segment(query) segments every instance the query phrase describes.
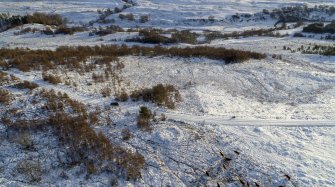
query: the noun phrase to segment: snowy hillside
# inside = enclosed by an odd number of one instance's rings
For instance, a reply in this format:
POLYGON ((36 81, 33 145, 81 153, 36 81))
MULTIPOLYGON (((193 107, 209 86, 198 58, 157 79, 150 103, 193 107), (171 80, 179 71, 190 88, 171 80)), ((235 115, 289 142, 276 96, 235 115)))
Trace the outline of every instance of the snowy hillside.
POLYGON ((222 186, 268 186, 272 187, 285 186, 335 186, 335 92, 335 2, 331 0, 278 1, 224 0, 5 0, 0 2, 0 186, 222 186))

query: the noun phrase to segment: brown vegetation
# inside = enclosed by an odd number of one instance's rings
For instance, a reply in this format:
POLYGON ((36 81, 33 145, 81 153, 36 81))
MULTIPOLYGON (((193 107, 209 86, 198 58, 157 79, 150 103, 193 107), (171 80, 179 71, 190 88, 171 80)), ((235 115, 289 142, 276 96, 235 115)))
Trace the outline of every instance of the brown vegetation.
POLYGON ((148 108, 144 106, 140 107, 138 120, 137 125, 139 129, 146 131, 151 131, 150 122, 151 119, 153 115, 152 114, 151 110, 148 108))
POLYGON ((129 129, 123 129, 121 133, 122 137, 122 141, 123 140, 127 141, 128 140, 132 137, 132 135, 129 129))
POLYGON ((31 15, 28 15, 27 18, 27 23, 37 23, 45 25, 53 25, 58 26, 65 25, 67 21, 67 20, 62 18, 59 14, 49 14, 36 12, 31 15))
POLYGON ((216 39, 222 39, 237 38, 244 37, 261 36, 280 37, 282 36, 278 33, 274 33, 274 31, 279 30, 284 28, 281 27, 279 28, 260 29, 255 29, 247 30, 239 32, 236 31, 231 33, 225 33, 223 34, 219 32, 215 31, 213 31, 205 33, 205 37, 207 42, 209 42, 216 39))
POLYGON ((43 72, 42 76, 44 81, 46 81, 52 84, 56 84, 56 85, 62 82, 60 77, 55 75, 49 74, 48 74, 45 72, 43 72))
POLYGON ((117 94, 115 97, 115 98, 117 101, 126 102, 127 101, 129 97, 127 93, 125 91, 121 91, 121 93, 117 94))
POLYGON ((39 94, 48 101, 46 107, 52 112, 46 124, 50 125, 55 130, 56 134, 63 145, 69 147, 68 152, 70 159, 71 157, 72 164, 85 164, 88 174, 93 174, 99 172, 113 172, 121 177, 125 177, 128 179, 138 179, 141 175, 140 171, 143 167, 145 162, 143 156, 137 153, 133 153, 118 146, 114 146, 103 133, 96 133, 90 126, 89 122, 94 123, 98 122, 97 115, 98 114, 92 113, 88 116, 84 105, 76 101, 71 100, 67 95, 44 90, 39 94), (70 111, 68 107, 72 109, 72 114, 64 111, 70 111))
POLYGON ((149 16, 147 15, 143 15, 141 16, 139 21, 141 22, 139 23, 145 23, 149 21, 149 16))
POLYGON ((190 57, 204 57, 217 60, 223 60, 227 63, 233 63, 242 62, 251 58, 258 59, 265 58, 265 55, 260 53, 244 51, 234 49, 218 48, 204 46, 180 48, 177 47, 165 48, 159 46, 151 47, 134 46, 130 47, 124 45, 122 46, 111 45, 109 46, 99 46, 91 47, 87 46, 71 47, 58 47, 55 51, 47 50, 12 49, 6 49, 4 48, 0 49, 0 61, 2 61, 1 66, 5 68, 9 68, 11 67, 20 69, 22 71, 39 70, 43 69, 46 70, 55 68, 59 64, 71 69, 79 69, 84 67, 83 61, 93 56, 106 57, 111 57, 116 60, 118 56, 132 55, 145 56, 172 56, 189 58, 190 57))
POLYGON ((0 86, 4 84, 9 82, 10 80, 10 79, 7 73, 0 71, 0 86))
POLYGON ((134 15, 131 13, 129 14, 119 14, 119 18, 123 20, 125 19, 129 21, 134 21, 135 19, 134 15))
POLYGON ((16 84, 15 87, 21 89, 27 89, 32 90, 38 87, 39 87, 38 84, 32 82, 26 81, 24 81, 24 82, 16 84))
POLYGON ((91 31, 89 35, 91 36, 96 35, 101 36, 105 36, 111 34, 113 34, 119 32, 124 32, 124 29, 116 25, 110 25, 112 26, 108 26, 105 28, 99 27, 101 28, 97 29, 96 28, 92 31, 91 31))
POLYGON ((172 85, 167 85, 159 84, 149 89, 145 89, 133 91, 130 96, 133 101, 137 101, 142 98, 145 102, 151 101, 159 105, 165 106, 171 109, 175 109, 175 103, 180 101, 181 99, 179 91, 172 85))
POLYGON ((100 92, 103 97, 107 97, 111 96, 111 89, 108 87, 104 87, 106 88, 102 88, 100 91, 100 92))
POLYGON ((74 163, 91 163, 90 165, 86 165, 89 174, 94 164, 94 168, 100 168, 100 170, 109 170, 113 171, 117 168, 121 170, 121 174, 124 174, 129 179, 135 179, 141 176, 140 170, 144 165, 144 157, 137 153, 132 153, 120 147, 114 146, 112 145, 106 136, 101 133, 97 133, 90 128, 84 116, 72 117, 64 113, 57 113, 49 118, 49 123, 55 130, 61 141, 70 148, 70 156, 74 163), (102 166, 107 162, 108 166, 102 166), (94 160, 94 163, 90 161, 94 160))
POLYGON ((39 30, 35 28, 33 29, 30 27, 26 27, 28 28, 21 29, 20 31, 16 32, 14 32, 14 35, 19 35, 26 34, 32 32, 30 33, 34 33, 39 30))
POLYGON ((57 28, 54 32, 54 34, 62 34, 67 35, 67 34, 71 35, 77 32, 83 32, 88 30, 87 28, 81 27, 71 27, 61 26, 57 28))
POLYGON ((130 39, 128 39, 125 41, 132 42, 148 43, 153 44, 164 44, 177 43, 181 43, 196 44, 198 35, 195 33, 193 33, 188 30, 179 31, 177 30, 172 30, 164 31, 160 29, 141 29, 137 32, 139 32, 139 37, 137 37, 130 39), (172 36, 170 38, 162 35, 163 34, 168 34, 169 32, 172 36))
POLYGON ((39 182, 41 179, 43 173, 42 172, 42 168, 41 163, 30 160, 23 160, 17 164, 16 169, 18 172, 24 175, 28 178, 29 182, 34 183, 39 182))
POLYGON ((6 90, 0 89, 0 104, 2 104, 6 105, 10 104, 11 98, 11 94, 6 90))

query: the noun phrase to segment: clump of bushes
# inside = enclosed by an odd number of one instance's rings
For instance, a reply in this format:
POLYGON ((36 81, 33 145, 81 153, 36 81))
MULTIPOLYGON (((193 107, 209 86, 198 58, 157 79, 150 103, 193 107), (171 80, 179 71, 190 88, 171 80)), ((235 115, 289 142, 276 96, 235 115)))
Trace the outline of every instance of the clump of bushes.
POLYGON ((88 30, 87 28, 81 27, 70 27, 64 26, 60 26, 58 27, 54 30, 53 30, 49 27, 48 27, 40 32, 43 34, 48 35, 64 34, 62 35, 72 35, 77 32, 83 32, 88 30))
POLYGON ((26 176, 29 181, 29 182, 34 183, 38 182, 43 178, 41 178, 43 173, 42 172, 42 168, 41 163, 30 160, 23 160, 17 164, 16 169, 18 172, 26 176))
POLYGON ((11 94, 6 90, 0 89, 0 104, 2 104, 6 105, 10 104, 11 98, 11 94))
POLYGON ((83 27, 71 27, 61 26, 57 28, 54 32, 54 34, 61 34, 68 35, 72 35, 77 32, 83 32, 88 30, 87 28, 83 27))
POLYGON ((137 37, 130 39, 125 40, 128 42, 138 42, 142 43, 157 44, 166 44, 171 43, 171 42, 170 38, 166 37, 167 36, 162 36, 161 33, 162 31, 158 29, 143 29, 139 31, 139 37, 137 37))
POLYGON ((27 18, 26 16, 22 16, 16 15, 10 16, 9 14, 1 13, 0 16, 0 31, 4 31, 8 29, 13 28, 17 26, 20 26, 27 23, 27 18))
POLYGON ((49 14, 36 12, 31 15, 28 15, 26 19, 27 21, 27 23, 36 23, 46 25, 50 25, 59 26, 66 25, 67 21, 67 20, 62 18, 59 14, 49 14))
POLYGON ((100 23, 107 23, 109 22, 106 18, 114 13, 113 10, 112 10, 109 8, 108 8, 104 10, 98 9, 97 11, 99 15, 99 19, 97 21, 100 23))
POLYGON ((129 21, 134 21, 135 19, 134 15, 131 13, 127 14, 119 14, 119 18, 123 20, 125 19, 129 21))
POLYGON ((105 135, 101 132, 97 133, 90 126, 89 122, 97 123, 96 117, 89 116, 84 105, 76 101, 70 99, 67 95, 60 93, 56 93, 53 91, 44 91, 39 94, 48 101, 47 106, 51 114, 44 124, 48 124, 52 128, 62 144, 60 144, 69 148, 67 153, 71 162, 68 164, 82 164, 86 166, 87 174, 93 174, 103 172, 110 172, 116 174, 117 176, 126 178, 129 180, 134 180, 141 177, 141 169, 144 167, 145 163, 144 157, 138 153, 131 152, 119 146, 113 145, 105 135))
POLYGON ((211 15, 211 16, 208 17, 208 19, 210 22, 214 22, 215 21, 215 17, 211 15))
POLYGON ((205 38, 207 42, 209 42, 216 39, 221 39, 238 38, 243 37, 262 36, 268 36, 272 37, 277 35, 273 32, 282 28, 270 28, 268 29, 255 29, 247 30, 239 32, 235 31, 231 33, 225 33, 223 34, 217 31, 213 31, 205 33, 205 38))
POLYGON ((325 36, 325 39, 328 40, 335 40, 335 35, 333 35, 333 36, 329 34, 330 35, 325 36))
POLYGON ((123 129, 121 133, 122 136, 122 140, 128 141, 127 140, 131 139, 132 135, 129 129, 123 129))
POLYGON ((105 82, 105 78, 103 74, 92 73, 94 74, 92 74, 92 79, 94 82, 95 83, 100 83, 105 82))
POLYGON ((313 7, 309 7, 306 5, 299 6, 285 7, 273 9, 270 13, 268 10, 267 14, 270 14, 270 17, 274 19, 278 19, 282 21, 289 22, 295 22, 303 20, 310 21, 317 19, 321 20, 325 18, 321 15, 320 18, 316 18, 310 15, 315 15, 316 12, 318 15, 325 14, 330 17, 335 13, 335 6, 321 5, 313 7))
POLYGON ((144 15, 140 16, 140 21, 139 19, 140 23, 145 23, 149 21, 149 16, 147 15, 144 15))
POLYGON ((115 98, 117 101, 126 102, 127 101, 129 97, 127 93, 124 91, 122 91, 116 95, 115 98))
POLYGON ((143 156, 137 153, 132 153, 120 147, 112 145, 106 136, 102 133, 97 133, 92 129, 90 127, 84 115, 82 116, 72 117, 65 113, 57 113, 49 118, 49 123, 55 130, 59 138, 65 145, 69 147, 69 155, 73 163, 82 163, 86 165, 87 171, 89 173, 95 173, 99 171, 120 171, 116 174, 123 176, 126 176, 128 180, 138 179, 141 175, 141 170, 143 167, 145 162, 143 156))
POLYGON ((38 87, 39 87, 38 84, 32 82, 26 81, 24 81, 24 82, 16 84, 15 87, 21 89, 27 89, 32 90, 38 87))
POLYGON ((179 91, 172 85, 167 85, 159 84, 149 89, 137 90, 132 92, 130 96, 133 101, 137 101, 142 98, 143 100, 147 102, 151 101, 161 106, 165 106, 171 109, 175 109, 175 103, 180 101, 181 97, 179 91))
MULTIPOLYGON (((92 47, 88 46, 68 47, 60 47, 53 51, 51 50, 44 50, 16 49, 0 48, 0 66, 5 69, 12 68, 17 68, 22 71, 39 70, 45 70, 53 69, 60 65, 73 70, 77 70, 83 68, 87 59, 91 57, 97 57, 109 59, 112 59, 117 62, 119 56, 135 55, 142 56, 161 56, 182 57, 186 58, 193 57, 203 57, 216 60, 224 60, 226 64, 233 63, 237 63, 252 59, 262 59, 267 57, 263 54, 255 52, 243 51, 235 49, 218 48, 205 46, 189 47, 182 48, 174 47, 166 48, 158 46, 152 47, 136 46, 136 45, 129 47, 125 45, 120 46, 114 45, 107 46, 96 46, 92 47)), ((118 67, 122 67, 122 63, 118 67)))
POLYGON ((108 87, 104 87, 106 88, 102 88, 100 91, 100 92, 103 97, 107 97, 111 96, 111 89, 108 87))
POLYGON ((174 43, 182 43, 195 44, 197 43, 197 39, 198 35, 195 33, 193 33, 187 30, 183 31, 178 31, 172 34, 171 39, 174 43))
POLYGON ((317 54, 327 56, 335 56, 335 45, 316 45, 316 44, 314 45, 310 44, 310 45, 306 47, 302 45, 296 49, 292 49, 289 47, 283 46, 284 51, 285 50, 288 50, 292 52, 293 53, 298 51, 302 53, 303 54, 317 54))
POLYGON ((161 44, 180 43, 186 43, 193 44, 197 43, 197 39, 198 35, 187 30, 182 31, 174 30, 172 33, 170 38, 162 35, 165 31, 158 29, 141 29, 143 30, 139 30, 139 37, 137 37, 130 39, 125 40, 128 42, 137 42, 155 44, 161 44))
POLYGON ((29 132, 30 131, 19 131, 15 136, 14 142, 20 145, 22 149, 27 150, 32 150, 34 147, 33 141, 29 132))
POLYGON ((92 31, 91 31, 89 35, 91 36, 96 35, 101 36, 105 36, 111 34, 113 34, 119 32, 124 32, 124 29, 116 25, 110 25, 112 26, 108 26, 105 28, 99 27, 101 28, 97 29, 96 28, 92 31))
POLYGON ((107 23, 111 22, 111 20, 107 20, 107 17, 113 14, 116 14, 121 12, 128 8, 133 7, 131 6, 135 6, 135 3, 133 1, 127 0, 122 0, 127 4, 124 4, 121 8, 117 7, 114 8, 114 10, 112 10, 109 8, 108 8, 104 10, 98 9, 99 19, 98 18, 97 22, 102 23, 107 23))
MULTIPOLYGON (((6 14, 0 14, 0 31, 19 26, 26 24, 32 24, 36 23, 46 25, 52 26, 56 26, 58 28, 54 31, 49 28, 49 27, 41 31, 41 33, 49 35, 58 34, 73 34, 76 32, 82 32, 87 30, 86 28, 82 27, 66 27, 67 21, 68 20, 64 18, 63 19, 61 15, 57 14, 49 14, 36 12, 31 15, 21 16, 10 16, 6 14)), ((16 35, 24 34, 30 32, 36 33, 37 29, 33 29, 29 27, 17 32, 13 33, 16 35)))
POLYGON ((140 107, 138 120, 137 124, 138 128, 142 129, 140 130, 150 131, 151 129, 150 125, 150 121, 152 117, 152 113, 150 109, 144 106, 143 106, 141 107, 140 107))
POLYGON ((332 23, 325 25, 322 23, 314 23, 307 26, 303 28, 303 32, 314 33, 322 34, 323 33, 329 33, 334 34, 335 32, 335 21, 332 22, 332 23))
POLYGON ((52 84, 56 84, 56 85, 62 82, 60 77, 55 75, 49 74, 45 72, 43 72, 42 76, 44 81, 46 81, 52 84))
POLYGON ((14 32, 14 35, 19 35, 26 34, 32 32, 30 33, 34 33, 38 31, 39 30, 35 28, 33 29, 30 27, 26 27, 28 28, 25 28, 17 32, 14 32))
POLYGON ((43 30, 41 30, 41 33, 47 35, 54 35, 54 31, 49 27, 47 27, 43 30))
POLYGON ((294 32, 293 37, 303 37, 305 36, 301 33, 295 33, 294 32))
MULTIPOLYGON (((9 82, 10 80, 10 79, 7 73, 5 73, 1 71, 0 72, 0 86, 4 85, 4 84, 9 82)), ((1 63, 0 61, 0 65, 1 67, 1 63)))

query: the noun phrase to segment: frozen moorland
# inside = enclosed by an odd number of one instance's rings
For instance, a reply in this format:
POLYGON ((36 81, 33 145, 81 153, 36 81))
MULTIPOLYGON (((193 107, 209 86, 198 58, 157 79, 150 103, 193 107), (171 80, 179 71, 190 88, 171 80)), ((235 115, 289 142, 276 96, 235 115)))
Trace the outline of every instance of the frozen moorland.
POLYGON ((0 7, 0 45, 0 186, 261 186, 335 186, 335 31, 320 33, 307 32, 306 26, 316 23, 334 25, 335 15, 334 0, 275 1, 271 0, 255 1, 245 0, 79 0, 2 0, 0 7), (36 12, 59 15, 67 20, 66 26, 29 21, 12 26, 9 21, 12 15, 26 16, 36 12), (220 58, 200 53, 222 48, 253 52, 264 56, 247 58, 240 61, 229 60, 237 56, 220 58), (184 56, 177 52, 185 48, 190 51, 198 46, 203 51, 184 56), (155 85, 170 85, 165 94, 155 85), (97 46, 115 46, 107 52, 97 46), (69 28, 78 28, 73 33, 61 31, 69 28), (169 49, 178 50, 167 54, 161 51, 169 49), (164 95, 163 101, 154 93, 164 95))

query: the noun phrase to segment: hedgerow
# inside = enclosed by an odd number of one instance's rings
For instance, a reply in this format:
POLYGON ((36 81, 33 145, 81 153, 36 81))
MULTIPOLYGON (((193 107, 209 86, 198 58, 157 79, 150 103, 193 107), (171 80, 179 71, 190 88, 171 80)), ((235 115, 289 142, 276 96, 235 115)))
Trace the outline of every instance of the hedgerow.
POLYGON ((17 68, 22 71, 43 70, 53 69, 60 65, 64 66, 70 69, 78 69, 83 68, 85 60, 93 56, 100 57, 107 57, 114 61, 118 61, 118 57, 130 55, 139 56, 159 56, 182 57, 186 58, 193 57, 203 57, 218 60, 224 60, 226 64, 233 63, 237 63, 252 59, 261 59, 265 58, 265 55, 260 53, 245 51, 234 49, 219 48, 203 46, 180 48, 177 47, 165 48, 158 46, 153 47, 133 46, 129 47, 125 45, 121 46, 113 45, 107 46, 97 46, 91 47, 87 46, 71 47, 58 47, 55 51, 49 50, 33 50, 20 48, 12 49, 0 48, 0 66, 3 68, 17 68))

